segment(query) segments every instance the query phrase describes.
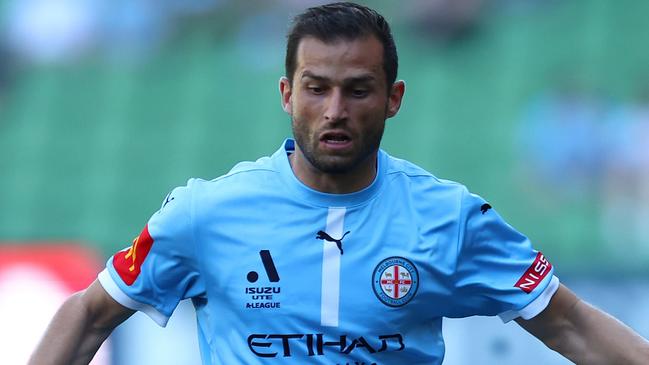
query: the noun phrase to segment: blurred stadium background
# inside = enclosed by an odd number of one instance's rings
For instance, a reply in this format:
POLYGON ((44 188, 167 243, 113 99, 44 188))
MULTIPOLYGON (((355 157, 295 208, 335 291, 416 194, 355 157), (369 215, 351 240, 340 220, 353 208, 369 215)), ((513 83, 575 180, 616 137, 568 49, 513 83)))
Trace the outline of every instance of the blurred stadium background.
MULTIPOLYGON (((291 17, 307 6, 322 2, 305 0, 0 0, 0 256, 0 317, 15 319, 0 328, 0 354, 15 353, 16 364, 30 352, 42 330, 42 319, 28 328, 14 318, 27 301, 57 303, 79 283, 38 299, 46 283, 58 280, 54 272, 17 276, 17 262, 26 267, 23 253, 46 251, 62 242, 83 252, 83 262, 99 271, 110 254, 128 245, 171 189, 192 177, 213 178, 226 172, 234 163, 272 153, 290 133, 289 120, 280 108, 277 81, 283 73, 284 37, 291 17)), ((489 200, 512 225, 528 235, 554 264, 561 279, 581 295, 649 336, 649 321, 642 312, 649 302, 649 51, 646 45, 648 2, 628 0, 416 0, 398 1, 359 1, 378 9, 391 21, 400 55, 400 76, 408 85, 401 114, 389 121, 383 147, 396 156, 408 159, 444 178, 460 181, 489 200)), ((564 364, 568 362, 546 352, 514 325, 499 325, 497 320, 482 318, 447 322, 447 364, 564 364)), ((166 330, 158 330, 153 323, 137 315, 114 334, 101 363, 126 364, 197 364, 191 309, 185 304, 166 330)))

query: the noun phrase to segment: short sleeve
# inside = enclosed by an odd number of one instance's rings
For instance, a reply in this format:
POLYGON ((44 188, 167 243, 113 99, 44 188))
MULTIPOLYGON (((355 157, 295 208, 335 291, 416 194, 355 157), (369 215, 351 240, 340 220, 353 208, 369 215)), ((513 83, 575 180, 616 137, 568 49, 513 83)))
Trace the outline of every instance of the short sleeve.
POLYGON ((113 255, 108 261, 106 269, 99 274, 99 281, 107 292, 117 301, 126 307, 144 312, 160 325, 165 326, 168 319, 178 304, 182 299, 204 296, 205 288, 201 278, 195 243, 193 237, 191 179, 186 186, 175 188, 164 200, 160 209, 150 219, 142 231, 134 240, 130 247, 113 255))
POLYGON ((454 309, 451 317, 464 317, 474 315, 499 315, 504 322, 521 316, 526 319, 532 318, 544 309, 559 285, 558 280, 554 275, 554 269, 542 253, 534 250, 528 238, 520 233, 504 221, 492 207, 484 199, 465 190, 462 199, 458 238, 458 254, 453 284, 455 287, 453 299, 454 309))

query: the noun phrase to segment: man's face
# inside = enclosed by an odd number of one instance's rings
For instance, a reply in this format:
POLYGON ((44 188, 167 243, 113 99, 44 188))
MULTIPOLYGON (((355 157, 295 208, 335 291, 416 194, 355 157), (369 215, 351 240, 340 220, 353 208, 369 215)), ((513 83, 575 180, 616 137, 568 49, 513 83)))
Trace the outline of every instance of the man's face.
POLYGON ((341 40, 331 43, 325 43, 313 37, 307 37, 301 40, 296 55, 296 68, 291 86, 287 79, 282 79, 280 86, 283 98, 284 108, 292 117, 292 127, 297 146, 311 166, 321 172, 335 174, 351 172, 367 164, 373 164, 375 155, 379 147, 385 124, 385 119, 394 115, 399 107, 403 90, 403 85, 395 92, 393 87, 387 92, 386 78, 383 68, 383 46, 375 37, 369 36, 354 40, 341 40))

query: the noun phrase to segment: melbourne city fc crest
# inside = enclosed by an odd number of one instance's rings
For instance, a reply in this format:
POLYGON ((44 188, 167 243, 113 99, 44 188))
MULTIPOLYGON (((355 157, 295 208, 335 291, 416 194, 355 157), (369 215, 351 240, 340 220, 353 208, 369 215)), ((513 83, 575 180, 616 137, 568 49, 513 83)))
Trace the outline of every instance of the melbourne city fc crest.
POLYGON ((373 288, 376 295, 379 300, 386 305, 393 307, 397 307, 405 305, 413 298, 417 291, 419 283, 418 271, 412 262, 402 257, 390 257, 380 262, 374 270, 372 280, 373 288))

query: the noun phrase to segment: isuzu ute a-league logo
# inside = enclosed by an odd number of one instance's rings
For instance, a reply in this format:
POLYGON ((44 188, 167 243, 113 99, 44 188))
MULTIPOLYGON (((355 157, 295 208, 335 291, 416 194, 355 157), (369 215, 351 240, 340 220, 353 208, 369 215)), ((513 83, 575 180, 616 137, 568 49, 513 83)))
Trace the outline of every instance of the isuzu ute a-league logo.
POLYGON ((374 270, 372 278, 373 289, 378 299, 387 306, 396 307, 402 306, 406 304, 413 298, 417 291, 419 283, 418 271, 412 262, 402 257, 389 257, 380 262, 374 270))
MULTIPOLYGON (((281 288, 278 286, 251 286, 245 288, 245 294, 250 295, 249 300, 244 307, 248 309, 265 308, 280 308, 280 303, 277 298, 281 292, 281 288)), ((272 283, 278 283, 280 278, 269 250, 261 250, 259 254, 269 281, 272 283)), ((259 279, 259 274, 255 271, 250 271, 246 277, 251 284, 256 283, 259 279)))

